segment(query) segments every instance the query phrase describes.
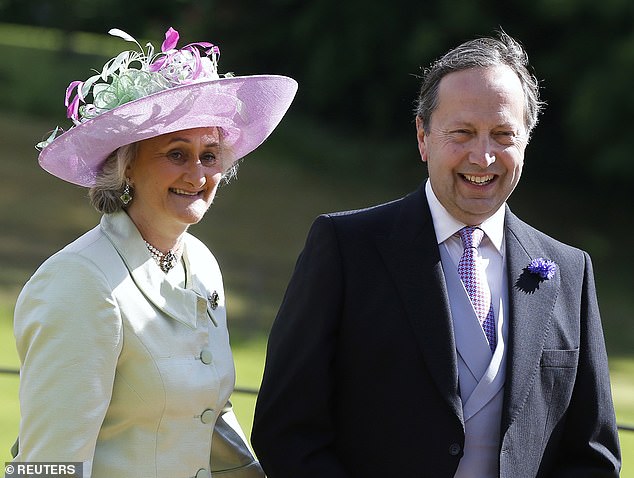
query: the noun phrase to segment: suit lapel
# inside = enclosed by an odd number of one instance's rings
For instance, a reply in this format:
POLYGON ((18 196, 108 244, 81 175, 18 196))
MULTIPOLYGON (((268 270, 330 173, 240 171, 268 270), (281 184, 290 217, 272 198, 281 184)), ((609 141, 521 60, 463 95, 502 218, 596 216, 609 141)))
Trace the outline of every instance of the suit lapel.
MULTIPOLYGON (((462 418, 462 407, 459 397, 456 350, 447 290, 433 224, 422 186, 414 193, 404 198, 391 235, 377 238, 377 246, 395 283, 428 370, 441 394, 458 417, 462 418)), ((560 286, 559 274, 549 281, 537 281, 533 275, 527 273, 526 268, 532 259, 546 256, 534 231, 523 223, 507 209, 505 234, 506 260, 509 289, 509 327, 507 367, 502 427, 505 431, 519 411, 530 390, 535 369, 539 366, 543 346, 560 286)))
POLYGON ((377 237, 377 246, 395 283, 428 370, 441 394, 458 417, 462 417, 462 407, 459 399, 457 363, 447 290, 433 224, 424 192, 424 186, 402 200, 400 212, 396 219, 390 237, 377 237))
POLYGON ((539 365, 546 334, 552 317, 552 312, 560 287, 560 278, 558 273, 552 280, 539 281, 535 275, 529 273, 526 269, 532 259, 545 256, 534 231, 522 222, 507 209, 506 220, 506 250, 509 291, 509 348, 507 364, 507 381, 505 389, 505 403, 502 420, 502 431, 506 430, 519 411, 530 390, 535 370, 539 365))

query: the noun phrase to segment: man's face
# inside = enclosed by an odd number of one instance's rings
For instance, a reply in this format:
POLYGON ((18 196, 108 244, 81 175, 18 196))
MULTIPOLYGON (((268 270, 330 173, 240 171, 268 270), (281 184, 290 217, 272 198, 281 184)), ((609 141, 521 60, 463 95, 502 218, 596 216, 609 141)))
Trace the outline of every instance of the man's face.
POLYGON ((419 150, 423 161, 427 162, 430 181, 433 191, 441 203, 454 218, 468 225, 477 225, 495 213, 511 194, 520 179, 528 136, 524 120, 524 95, 519 78, 511 69, 505 66, 475 68, 451 73, 444 77, 439 84, 438 105, 431 117, 429 131, 424 131, 421 119, 416 119, 419 150))

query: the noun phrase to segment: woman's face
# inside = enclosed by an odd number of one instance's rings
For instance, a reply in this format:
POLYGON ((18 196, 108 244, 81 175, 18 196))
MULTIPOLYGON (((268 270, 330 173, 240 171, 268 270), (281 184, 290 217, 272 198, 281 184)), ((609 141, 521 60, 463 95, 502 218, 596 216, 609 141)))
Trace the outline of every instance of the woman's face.
POLYGON ((154 231, 149 235, 177 236, 186 230, 189 225, 199 222, 213 201, 219 183, 223 174, 229 166, 229 159, 222 156, 221 137, 219 129, 214 127, 185 130, 166 134, 139 142, 136 156, 126 171, 126 175, 133 189, 133 199, 127 208, 128 213, 142 233, 154 231))

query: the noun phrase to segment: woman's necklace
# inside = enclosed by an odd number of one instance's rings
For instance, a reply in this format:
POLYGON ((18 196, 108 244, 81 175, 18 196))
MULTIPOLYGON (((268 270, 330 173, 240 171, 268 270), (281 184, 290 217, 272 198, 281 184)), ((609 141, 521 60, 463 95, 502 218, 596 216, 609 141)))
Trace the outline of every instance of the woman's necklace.
POLYGON ((144 241, 148 250, 155 261, 160 268, 164 273, 167 273, 176 266, 180 257, 180 252, 176 249, 170 250, 166 253, 162 252, 148 242, 144 241))

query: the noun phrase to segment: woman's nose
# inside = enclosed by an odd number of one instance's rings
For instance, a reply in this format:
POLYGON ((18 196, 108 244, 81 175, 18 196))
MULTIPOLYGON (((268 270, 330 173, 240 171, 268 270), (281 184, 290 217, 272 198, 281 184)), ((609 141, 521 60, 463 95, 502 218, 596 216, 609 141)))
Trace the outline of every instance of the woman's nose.
POLYGON ((188 162, 186 171, 183 177, 185 181, 192 185, 193 187, 197 188, 201 188, 206 184, 206 180, 205 169, 200 160, 196 159, 196 160, 188 162))

